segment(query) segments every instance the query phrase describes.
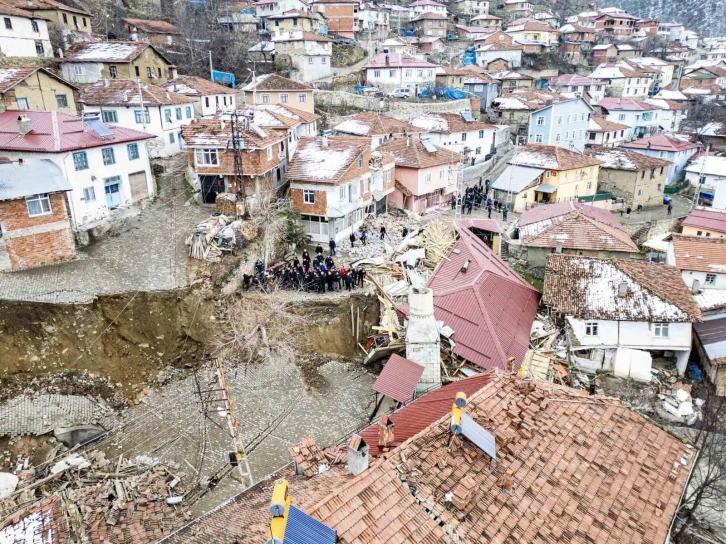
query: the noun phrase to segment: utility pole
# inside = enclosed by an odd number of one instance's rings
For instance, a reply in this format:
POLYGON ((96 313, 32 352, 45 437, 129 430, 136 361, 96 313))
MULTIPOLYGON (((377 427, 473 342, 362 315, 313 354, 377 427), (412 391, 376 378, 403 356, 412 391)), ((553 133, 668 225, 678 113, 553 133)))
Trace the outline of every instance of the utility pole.
POLYGON ((694 196, 692 201, 691 210, 695 208, 696 204, 700 198, 701 186, 703 183, 706 165, 707 160, 710 149, 710 144, 706 145, 705 154, 702 163, 697 186, 695 187, 695 191, 694 196))
POLYGON ((235 189, 238 195, 240 195, 244 205, 244 215, 247 215, 247 207, 245 189, 243 175, 243 167, 242 148, 244 140, 242 134, 247 127, 248 119, 241 113, 237 109, 230 114, 231 126, 231 143, 234 161, 234 169, 235 189), (242 117, 241 121, 244 126, 240 127, 240 117, 242 117))
MULTIPOLYGON (((146 110, 144 109, 144 105, 142 91, 141 83, 140 79, 137 79, 137 87, 139 95, 139 105, 141 110, 142 124, 143 131, 145 132, 147 131, 146 122, 146 110)), ((163 125, 163 118, 164 117, 160 118, 160 121, 163 125)))
POLYGON ((197 391, 201 404, 202 414, 231 438, 235 463, 242 480, 252 486, 254 482, 247 456, 245 452, 244 445, 239 429, 238 422, 221 361, 218 357, 208 359, 214 366, 217 376, 218 388, 203 390, 199 382, 198 375, 194 375, 197 391), (214 416, 220 416, 217 407, 209 405, 220 401, 224 403, 225 418, 227 422, 227 428, 225 429, 215 421, 214 416), (221 398, 209 398, 220 394, 221 398))
POLYGON ((209 56, 210 76, 210 80, 214 81, 214 77, 213 72, 214 72, 213 68, 212 53, 210 49, 209 52, 209 56))

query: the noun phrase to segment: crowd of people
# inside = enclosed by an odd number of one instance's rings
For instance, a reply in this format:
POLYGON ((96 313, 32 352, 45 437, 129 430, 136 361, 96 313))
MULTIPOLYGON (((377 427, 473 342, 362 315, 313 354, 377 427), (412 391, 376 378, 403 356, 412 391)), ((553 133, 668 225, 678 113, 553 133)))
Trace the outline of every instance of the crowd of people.
POLYGON ((259 260, 255 263, 255 275, 243 274, 243 286, 246 291, 255 286, 265 289, 270 289, 276 287, 322 293, 343 290, 351 291, 356 287, 362 287, 366 274, 365 268, 361 267, 350 269, 343 265, 337 266, 333 258, 335 254, 335 242, 331 240, 329 255, 324 257, 323 246, 317 245, 315 258, 311 259, 309 252, 304 250, 300 259, 296 254, 290 261, 265 269, 263 262, 259 260))
POLYGON ((464 194, 458 196, 453 194, 450 201, 451 210, 461 207, 461 214, 469 216, 474 208, 486 207, 488 214, 488 218, 491 218, 492 209, 501 213, 503 220, 507 221, 508 205, 505 203, 487 196, 489 189, 489 179, 484 186, 481 181, 475 186, 467 187, 464 194))

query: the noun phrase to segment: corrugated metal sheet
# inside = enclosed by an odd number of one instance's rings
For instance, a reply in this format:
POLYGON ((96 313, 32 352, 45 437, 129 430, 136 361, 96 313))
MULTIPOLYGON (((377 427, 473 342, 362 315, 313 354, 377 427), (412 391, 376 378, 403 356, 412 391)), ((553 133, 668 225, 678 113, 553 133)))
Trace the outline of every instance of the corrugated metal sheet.
POLYGON ((3 181, 0 185, 0 200, 9 200, 41 193, 51 193, 63 191, 71 191, 72 187, 58 167, 49 159, 37 160, 26 160, 22 166, 16 162, 4 164, 0 164, 0 177, 3 181))
POLYGON ((682 225, 687 226, 726 233, 726 211, 720 210, 714 210, 696 209, 688 215, 688 217, 683 221, 682 225))
POLYGON ((377 392, 390 397, 399 402, 406 403, 412 400, 418 383, 424 371, 424 367, 394 353, 388 360, 373 386, 373 390, 377 392))
POLYGON ((455 343, 454 352, 473 363, 486 368, 506 368, 507 357, 515 357, 515 369, 520 365, 529 346, 530 331, 539 303, 539 293, 520 277, 485 244, 466 228, 458 228, 460 237, 455 247, 460 251, 451 254, 436 269, 428 284, 434 291, 435 316, 455 331, 451 338, 455 343), (461 267, 468 259, 470 263, 467 272, 461 272, 461 267))
POLYGON ((492 185, 493 189, 509 192, 516 193, 520 192, 543 173, 543 169, 522 166, 508 165, 504 171, 492 185))
MULTIPOLYGON (((395 445, 403 443, 449 413, 457 392, 463 391, 468 398, 492 381, 492 375, 485 373, 452 383, 426 394, 391 414, 390 419, 394 424, 395 445)), ((369 446, 369 455, 376 457, 381 455, 385 452, 378 444, 378 427, 377 423, 366 428, 359 434, 369 446)))
POLYGON ((336 531, 292 505, 289 510, 288 520, 285 531, 283 544, 335 544, 337 540, 337 536, 336 531))
POLYGON ((726 318, 720 318, 698 323, 694 323, 693 327, 711 362, 716 362, 717 359, 722 359, 726 358, 726 318))

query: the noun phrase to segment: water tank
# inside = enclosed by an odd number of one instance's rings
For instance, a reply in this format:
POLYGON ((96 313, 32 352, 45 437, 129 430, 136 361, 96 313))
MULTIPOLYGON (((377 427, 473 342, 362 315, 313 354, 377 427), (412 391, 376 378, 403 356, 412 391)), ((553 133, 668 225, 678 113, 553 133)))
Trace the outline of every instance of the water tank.
POLYGON ((411 37, 414 36, 413 30, 406 30, 405 34, 407 37, 411 37))

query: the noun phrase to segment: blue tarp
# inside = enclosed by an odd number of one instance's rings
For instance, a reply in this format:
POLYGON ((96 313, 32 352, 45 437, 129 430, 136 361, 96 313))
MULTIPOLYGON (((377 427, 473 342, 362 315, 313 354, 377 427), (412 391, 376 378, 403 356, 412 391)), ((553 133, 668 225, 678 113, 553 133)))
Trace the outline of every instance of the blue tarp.
POLYGON ((236 88, 236 84, 235 75, 232 73, 225 72, 214 70, 212 70, 212 77, 213 81, 226 85, 232 88, 236 88))
POLYGON ((476 63, 476 56, 475 52, 471 52, 467 51, 462 56, 462 62, 464 66, 477 64, 476 63))
POLYGON ((442 98, 450 100, 457 100, 461 99, 466 98, 467 94, 466 92, 461 90, 451 88, 447 88, 435 88, 433 92, 426 89, 421 90, 418 96, 422 98, 427 98, 433 95, 439 98, 442 98))

